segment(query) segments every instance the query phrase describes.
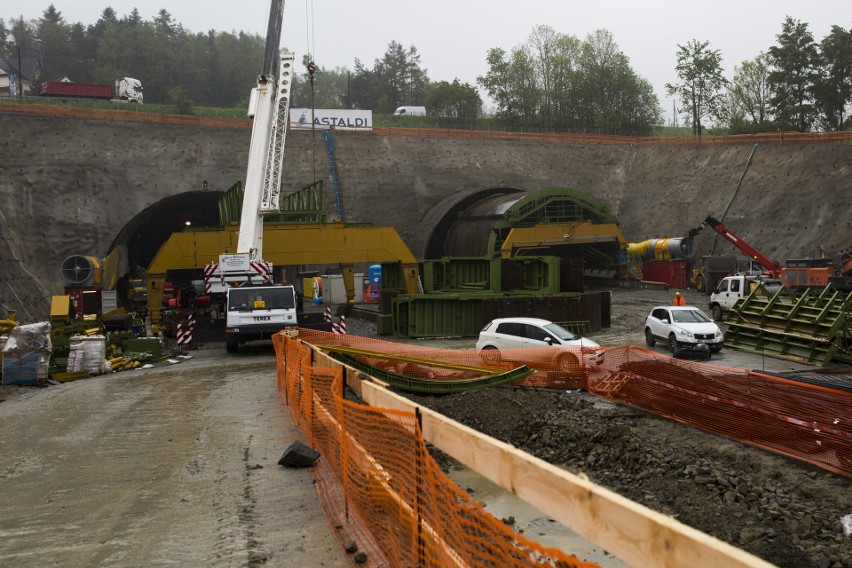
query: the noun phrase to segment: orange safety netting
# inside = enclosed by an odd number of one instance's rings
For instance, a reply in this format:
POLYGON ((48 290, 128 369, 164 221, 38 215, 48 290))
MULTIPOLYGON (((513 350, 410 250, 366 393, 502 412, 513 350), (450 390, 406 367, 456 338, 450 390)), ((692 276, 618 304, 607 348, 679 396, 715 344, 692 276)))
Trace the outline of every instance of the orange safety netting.
POLYGON ((680 360, 634 347, 606 348, 597 365, 588 367, 588 389, 590 393, 647 410, 718 435, 759 446, 806 461, 847 477, 852 475, 852 393, 765 375, 754 372, 680 360))
POLYGON ((319 348, 341 346, 361 350, 369 353, 352 355, 360 360, 379 369, 419 379, 450 380, 466 379, 489 372, 494 373, 506 371, 524 365, 534 370, 533 374, 512 384, 516 386, 552 388, 586 388, 586 361, 594 363, 600 355, 598 349, 574 347, 551 347, 477 351, 473 349, 459 350, 435 348, 380 340, 345 334, 337 334, 307 329, 303 329, 298 333, 301 339, 319 348), (477 372, 470 368, 483 369, 477 372))
POLYGON ((305 433, 309 443, 321 453, 325 465, 334 472, 335 480, 323 479, 323 485, 333 481, 341 487, 346 519, 369 530, 370 543, 362 543, 372 552, 371 562, 378 563, 377 551, 389 566, 559 566, 596 567, 558 550, 546 548, 529 540, 489 514, 465 492, 459 489, 440 469, 429 454, 415 414, 411 412, 370 407, 344 398, 343 370, 313 364, 313 349, 299 337, 291 338, 282 333, 275 336, 279 395, 305 433))
POLYGON ((497 352, 442 349, 302 329, 299 336, 315 345, 345 345, 387 355, 386 360, 376 355, 363 359, 376 367, 415 377, 452 380, 460 378, 445 368, 429 366, 428 360, 502 370, 524 364, 536 370, 535 374, 511 384, 515 386, 546 388, 582 388, 595 395, 635 406, 713 433, 798 458, 844 476, 852 476, 852 393, 737 369, 681 360, 635 347, 601 348, 582 352, 577 348, 514 349, 497 352))
MULTIPOLYGON (((852 143, 852 132, 846 131, 830 132, 810 132, 780 131, 754 134, 721 136, 626 136, 595 133, 526 132, 512 131, 433 128, 373 127, 372 129, 354 130, 337 130, 336 134, 480 140, 507 140, 554 143, 630 145, 669 146, 725 146, 763 144, 788 145, 835 143, 852 143)), ((251 128, 251 120, 239 118, 203 117, 146 112, 142 109, 123 110, 78 108, 57 104, 0 102, 0 112, 24 114, 34 116, 105 120, 147 122, 233 128, 251 128)))

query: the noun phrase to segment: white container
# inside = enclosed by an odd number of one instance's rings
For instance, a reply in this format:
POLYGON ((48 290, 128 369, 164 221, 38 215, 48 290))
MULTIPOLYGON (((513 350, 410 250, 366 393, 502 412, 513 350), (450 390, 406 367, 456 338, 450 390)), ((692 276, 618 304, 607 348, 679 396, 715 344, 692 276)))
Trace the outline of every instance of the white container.
MULTIPOLYGON (((342 275, 322 275, 323 305, 338 305, 347 303, 346 292, 342 275)), ((356 273, 354 276, 354 303, 363 303, 363 289, 364 273, 356 273)))

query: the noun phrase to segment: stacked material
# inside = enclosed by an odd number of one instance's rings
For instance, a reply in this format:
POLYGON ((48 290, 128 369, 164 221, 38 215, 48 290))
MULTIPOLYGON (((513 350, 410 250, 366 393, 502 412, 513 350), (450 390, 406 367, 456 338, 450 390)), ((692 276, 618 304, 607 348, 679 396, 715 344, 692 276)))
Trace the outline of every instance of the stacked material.
POLYGON ((37 386, 45 384, 48 378, 48 368, 52 349, 49 321, 15 327, 11 330, 3 348, 2 377, 2 385, 32 385, 37 386))
POLYGON ((70 340, 70 347, 67 370, 69 372, 82 371, 86 371, 91 375, 98 375, 106 372, 105 357, 105 337, 102 335, 94 335, 90 336, 73 336, 70 340))

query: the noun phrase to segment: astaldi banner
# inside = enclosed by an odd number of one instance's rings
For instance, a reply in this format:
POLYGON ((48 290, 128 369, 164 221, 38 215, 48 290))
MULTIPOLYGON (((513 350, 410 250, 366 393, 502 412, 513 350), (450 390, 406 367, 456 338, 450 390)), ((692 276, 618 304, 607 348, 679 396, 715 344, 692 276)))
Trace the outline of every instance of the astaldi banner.
POLYGON ((290 128, 302 128, 309 129, 313 127, 325 129, 372 130, 372 110, 326 109, 290 108, 290 128))

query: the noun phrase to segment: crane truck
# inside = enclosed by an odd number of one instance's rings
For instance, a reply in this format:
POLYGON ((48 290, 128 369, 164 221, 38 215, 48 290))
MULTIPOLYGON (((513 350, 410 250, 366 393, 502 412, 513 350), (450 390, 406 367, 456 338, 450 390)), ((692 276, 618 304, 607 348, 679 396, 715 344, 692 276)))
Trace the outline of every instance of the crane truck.
POLYGON ((262 73, 250 97, 248 115, 253 118, 247 170, 240 222, 240 229, 236 252, 220 254, 218 263, 205 268, 206 286, 210 293, 225 293, 226 329, 226 346, 228 353, 237 351, 240 345, 253 340, 268 338, 285 328, 297 325, 296 291, 292 285, 274 284, 273 279, 273 266, 262 258, 263 232, 263 218, 265 214, 278 212, 292 77, 295 57, 293 53, 280 53, 279 48, 284 5, 284 0, 273 0, 270 10, 262 73))
POLYGON ((709 307, 713 318, 717 321, 721 321, 725 312, 731 309, 739 299, 747 296, 758 288, 768 294, 777 290, 781 284, 779 279, 781 275, 782 267, 768 258, 712 216, 708 216, 698 227, 690 231, 689 236, 693 237, 704 228, 709 226, 717 233, 730 242, 750 259, 756 262, 763 268, 763 272, 759 274, 739 274, 722 278, 716 286, 710 297, 709 307))

